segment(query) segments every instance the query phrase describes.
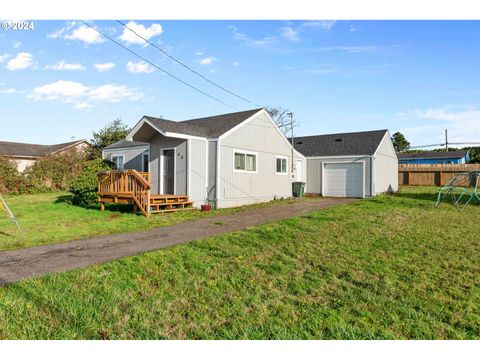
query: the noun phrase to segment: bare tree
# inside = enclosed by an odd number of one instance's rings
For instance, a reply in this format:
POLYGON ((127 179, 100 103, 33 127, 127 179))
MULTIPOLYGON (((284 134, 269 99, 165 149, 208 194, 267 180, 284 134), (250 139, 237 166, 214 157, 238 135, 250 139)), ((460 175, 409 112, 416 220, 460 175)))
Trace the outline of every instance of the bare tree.
POLYGON ((294 128, 299 125, 297 121, 293 120, 293 123, 291 123, 291 120, 288 114, 291 111, 287 108, 269 106, 271 107, 266 107, 267 112, 268 112, 282 132, 289 137, 289 133, 293 127, 294 128))

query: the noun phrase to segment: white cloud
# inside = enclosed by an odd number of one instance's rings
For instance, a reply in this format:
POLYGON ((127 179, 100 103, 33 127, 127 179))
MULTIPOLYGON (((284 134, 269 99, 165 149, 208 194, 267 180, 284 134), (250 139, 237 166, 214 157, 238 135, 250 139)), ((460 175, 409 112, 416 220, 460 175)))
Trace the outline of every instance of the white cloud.
POLYGON ((69 71, 78 70, 85 70, 84 66, 78 63, 67 63, 62 60, 58 62, 58 63, 50 65, 45 66, 45 68, 43 69, 59 71, 65 70, 69 71))
POLYGON ((76 98, 86 96, 89 89, 88 87, 80 83, 72 81, 59 80, 59 81, 41 86, 35 87, 32 93, 29 97, 36 99, 57 100, 61 100, 65 102, 69 102, 76 98))
POLYGON ((240 62, 236 61, 235 61, 231 64, 236 67, 240 66, 240 62))
POLYGON ((10 88, 6 89, 0 89, 0 93, 9 94, 13 94, 19 92, 15 89, 13 88, 10 88))
POLYGON ((407 138, 414 137, 411 145, 423 145, 433 143, 439 143, 443 141, 444 133, 444 129, 448 129, 449 137, 449 141, 454 142, 477 141, 480 137, 480 111, 475 107, 459 107, 447 106, 441 108, 417 109, 401 114, 402 117, 413 118, 418 126, 403 129, 402 132, 404 132, 407 138))
MULTIPOLYGON (((101 43, 105 41, 101 34, 95 30, 85 25, 82 25, 62 37, 68 40, 74 40, 81 41, 88 45, 101 43)), ((60 32, 57 37, 63 35, 60 32)))
POLYGON ((89 93, 89 98, 93 100, 111 102, 115 103, 124 100, 129 100, 133 101, 138 100, 142 97, 142 94, 133 89, 126 87, 128 86, 122 85, 109 84, 101 86, 90 89, 92 90, 89 93))
POLYGON ((102 72, 108 71, 112 69, 116 66, 115 64, 111 62, 106 62, 108 63, 103 63, 93 64, 93 66, 97 71, 102 72))
POLYGON ((4 62, 4 61, 10 57, 10 55, 8 54, 1 54, 0 57, 0 63, 4 62))
POLYGON ((137 62, 133 62, 129 61, 127 64, 127 71, 133 73, 150 73, 154 71, 155 69, 149 64, 144 61, 137 62))
POLYGON ((58 39, 56 38, 62 37, 72 28, 76 25, 76 22, 74 21, 70 21, 66 22, 65 26, 51 33, 47 34, 47 38, 54 39, 58 39))
MULTIPOLYGON (((156 23, 152 24, 148 27, 145 27, 144 25, 136 23, 135 21, 130 21, 125 26, 134 31, 139 35, 148 40, 159 35, 163 33, 163 29, 161 25, 156 23)), ((145 45, 146 43, 144 40, 131 31, 126 28, 124 28, 122 33, 119 39, 123 41, 128 44, 138 44, 145 45)))
POLYGON ((27 97, 37 100, 53 100, 60 101, 64 103, 72 103, 74 108, 83 109, 89 109, 93 107, 89 102, 106 102, 115 103, 126 100, 133 101, 141 99, 143 94, 136 89, 127 87, 126 85, 109 84, 98 86, 87 86, 78 82, 70 81, 60 80, 41 86, 35 87, 27 97))
POLYGON ((20 47, 22 43, 19 41, 14 41, 12 45, 14 49, 18 48, 20 47))
POLYGON ((74 105, 74 108, 79 109, 89 109, 93 108, 93 105, 90 104, 86 102, 81 102, 74 105))
POLYGON ((300 40, 299 35, 299 31, 291 27, 283 27, 281 28, 282 34, 282 36, 286 39, 293 42, 296 42, 300 40))
POLYGON ((266 37, 259 39, 253 39, 248 37, 244 34, 243 33, 235 32, 233 37, 236 41, 237 40, 241 41, 247 45, 257 47, 264 47, 275 43, 278 41, 277 38, 273 37, 266 37))
POLYGON ((6 68, 12 71, 18 70, 21 70, 34 66, 35 64, 33 60, 33 56, 31 53, 23 52, 19 52, 16 57, 8 61, 6 68))
POLYGON ((308 21, 302 24, 302 27, 308 27, 308 28, 324 30, 329 31, 335 26, 336 22, 337 21, 331 20, 323 20, 319 21, 308 21))
POLYGON ((217 59, 214 57, 211 56, 198 60, 199 64, 203 66, 208 66, 214 63, 217 59))
POLYGON ((203 56, 204 54, 204 52, 200 51, 198 51, 194 54, 197 56, 203 56))

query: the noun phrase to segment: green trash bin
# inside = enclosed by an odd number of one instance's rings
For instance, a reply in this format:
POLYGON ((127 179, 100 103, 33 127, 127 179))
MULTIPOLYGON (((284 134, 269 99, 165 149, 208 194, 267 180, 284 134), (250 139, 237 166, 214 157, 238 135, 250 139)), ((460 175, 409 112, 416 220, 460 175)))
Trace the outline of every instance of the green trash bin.
POLYGON ((292 182, 292 193, 293 197, 302 197, 304 196, 305 182, 292 182))

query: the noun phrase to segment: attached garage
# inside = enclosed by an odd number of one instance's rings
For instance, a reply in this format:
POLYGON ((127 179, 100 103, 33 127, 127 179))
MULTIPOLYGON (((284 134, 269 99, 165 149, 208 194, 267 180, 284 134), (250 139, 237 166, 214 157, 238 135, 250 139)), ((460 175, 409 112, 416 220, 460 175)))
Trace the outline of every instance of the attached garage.
POLYGON ((381 193, 398 191, 398 160, 388 130, 322 135, 294 138, 295 148, 307 158, 307 170, 306 193, 317 194, 328 197, 349 197, 360 198, 374 196, 381 193))

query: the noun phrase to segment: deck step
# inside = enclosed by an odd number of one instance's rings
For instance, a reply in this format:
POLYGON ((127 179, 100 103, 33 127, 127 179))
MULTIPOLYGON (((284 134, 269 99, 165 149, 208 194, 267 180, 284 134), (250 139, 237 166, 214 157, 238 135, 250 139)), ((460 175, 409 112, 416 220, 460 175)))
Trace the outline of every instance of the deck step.
POLYGON ((153 210, 152 209, 151 214, 160 214, 172 212, 184 211, 188 211, 195 210, 195 208, 191 207, 187 207, 189 208, 179 208, 173 209, 157 210, 153 210))

